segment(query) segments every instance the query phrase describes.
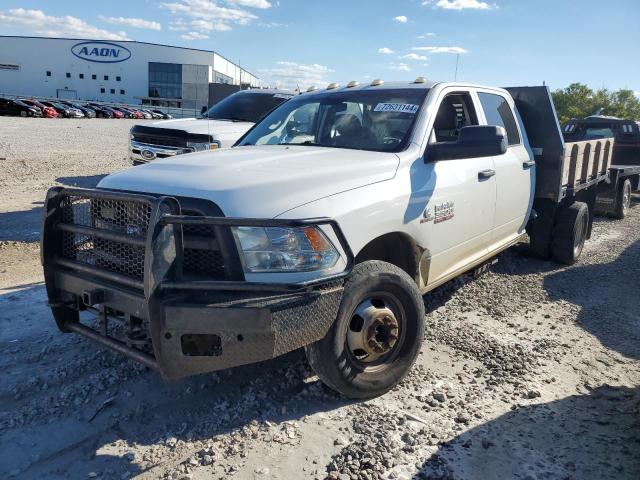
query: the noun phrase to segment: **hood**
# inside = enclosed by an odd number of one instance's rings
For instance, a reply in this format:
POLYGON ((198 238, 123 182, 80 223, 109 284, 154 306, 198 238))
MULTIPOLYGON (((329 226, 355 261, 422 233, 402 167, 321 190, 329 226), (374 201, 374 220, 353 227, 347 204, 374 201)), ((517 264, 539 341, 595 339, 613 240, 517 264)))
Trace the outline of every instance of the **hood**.
POLYGON ((160 128, 183 130, 189 133, 210 135, 215 139, 222 141, 224 147, 233 145, 237 139, 253 126, 254 124, 250 122, 238 122, 222 120, 213 120, 189 118, 187 119, 176 119, 154 122, 144 126, 160 128))
POLYGON ((199 152, 156 161, 113 174, 103 179, 98 186, 104 188, 207 199, 217 204, 226 216, 272 218, 293 208, 331 195, 393 178, 400 162, 396 154, 322 147, 273 145, 275 146, 249 146, 210 152, 199 152))

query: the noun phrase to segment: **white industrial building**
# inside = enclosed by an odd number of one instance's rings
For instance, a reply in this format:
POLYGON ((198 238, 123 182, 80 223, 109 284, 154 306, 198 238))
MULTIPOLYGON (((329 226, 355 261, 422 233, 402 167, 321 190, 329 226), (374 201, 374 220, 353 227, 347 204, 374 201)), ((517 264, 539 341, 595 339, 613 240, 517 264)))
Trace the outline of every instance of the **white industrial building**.
POLYGON ((259 79, 247 71, 213 51, 209 51, 132 41, 116 41, 58 38, 9 36, 0 36, 0 95, 17 95, 101 101, 136 104, 140 103, 185 108, 200 108, 209 103, 210 84, 228 84, 249 87, 260 87, 259 79))

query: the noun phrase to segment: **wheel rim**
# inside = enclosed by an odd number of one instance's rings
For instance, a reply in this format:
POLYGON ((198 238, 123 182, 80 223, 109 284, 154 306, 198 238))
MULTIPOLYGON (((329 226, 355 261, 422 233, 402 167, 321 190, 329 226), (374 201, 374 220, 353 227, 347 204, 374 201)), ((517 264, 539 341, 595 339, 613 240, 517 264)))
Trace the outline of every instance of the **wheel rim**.
POLYGON ((586 233, 587 223, 584 215, 580 215, 578 218, 576 228, 576 234, 574 238, 574 257, 578 257, 580 254, 585 242, 586 238, 586 233))
POLYGON ((370 371, 382 369, 396 357, 404 340, 405 330, 405 315, 399 301, 394 297, 385 293, 373 294, 360 303, 354 311, 347 329, 347 349, 353 362, 363 370, 370 371))
POLYGON ((623 192, 622 203, 622 209, 623 213, 626 213, 630 206, 631 196, 631 190, 630 185, 626 184, 623 192))

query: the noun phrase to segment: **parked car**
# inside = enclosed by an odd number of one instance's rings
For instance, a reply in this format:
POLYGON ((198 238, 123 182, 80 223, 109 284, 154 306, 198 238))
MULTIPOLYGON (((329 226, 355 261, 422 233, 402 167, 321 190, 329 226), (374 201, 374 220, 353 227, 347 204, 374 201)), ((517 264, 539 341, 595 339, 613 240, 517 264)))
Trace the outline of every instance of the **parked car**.
POLYGON ((160 118, 167 120, 173 119, 173 116, 160 110, 155 109, 150 111, 157 114, 162 116, 160 118))
POLYGON ((249 90, 235 93, 221 101, 204 113, 203 117, 155 122, 144 125, 136 125, 131 129, 130 148, 130 158, 134 165, 144 164, 157 158, 163 158, 197 151, 229 147, 261 118, 278 105, 293 97, 293 93, 277 90, 249 90))
POLYGON ((123 112, 116 110, 109 106, 103 104, 93 103, 89 103, 88 106, 96 110, 97 117, 102 118, 124 118, 123 112))
POLYGON ((618 189, 610 181, 621 176, 610 164, 612 138, 602 138, 578 144, 564 143, 548 87, 493 88, 454 82, 432 83, 420 77, 413 82, 355 84, 304 94, 285 102, 262 119, 231 148, 218 152, 204 151, 121 171, 103 178, 94 190, 54 187, 47 196, 41 246, 49 304, 60 331, 78 333, 139 361, 170 379, 266 360, 303 347, 312 368, 326 385, 350 398, 367 398, 388 392, 409 372, 420 350, 425 331, 424 294, 465 272, 482 267, 500 252, 530 236, 531 248, 539 256, 568 264, 576 262, 591 231, 594 203, 600 188, 618 189), (101 322, 86 324, 84 313, 96 313, 101 322))
POLYGON ((156 119, 160 120, 165 119, 165 115, 156 111, 145 109, 142 111, 150 114, 152 119, 156 119))
POLYGON ((49 101, 42 101, 43 104, 50 107, 55 109, 58 113, 60 117, 69 118, 83 118, 84 116, 83 112, 79 109, 69 106, 59 102, 49 101))
POLYGON ((109 108, 104 105, 98 104, 87 103, 85 106, 93 109, 96 113, 96 118, 114 118, 114 112, 109 108))
POLYGON ((20 98, 21 101, 26 104, 40 109, 43 117, 48 118, 56 118, 59 116, 56 110, 51 107, 45 105, 38 101, 34 99, 28 99, 20 98))
POLYGON ((62 101, 58 102, 61 103, 75 109, 79 110, 83 113, 85 118, 96 118, 96 111, 92 108, 84 106, 78 103, 67 101, 62 101))
POLYGON ((4 115, 28 117, 42 117, 42 111, 38 107, 24 103, 22 100, 15 99, 0 98, 0 115, 4 115))
POLYGON ((117 106, 111 106, 114 110, 119 111, 123 114, 124 118, 137 119, 143 119, 144 115, 136 110, 126 107, 119 105, 117 106))

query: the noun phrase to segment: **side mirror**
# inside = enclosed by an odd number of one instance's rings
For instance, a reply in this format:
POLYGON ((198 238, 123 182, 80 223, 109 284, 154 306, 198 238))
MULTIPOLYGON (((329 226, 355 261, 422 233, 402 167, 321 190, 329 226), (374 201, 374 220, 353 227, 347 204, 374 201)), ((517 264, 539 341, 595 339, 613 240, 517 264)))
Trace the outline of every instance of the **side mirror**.
POLYGON ((457 142, 440 142, 429 145, 426 150, 425 155, 425 162, 441 160, 450 160, 503 155, 507 150, 507 140, 505 128, 498 126, 468 126, 460 129, 457 142))

